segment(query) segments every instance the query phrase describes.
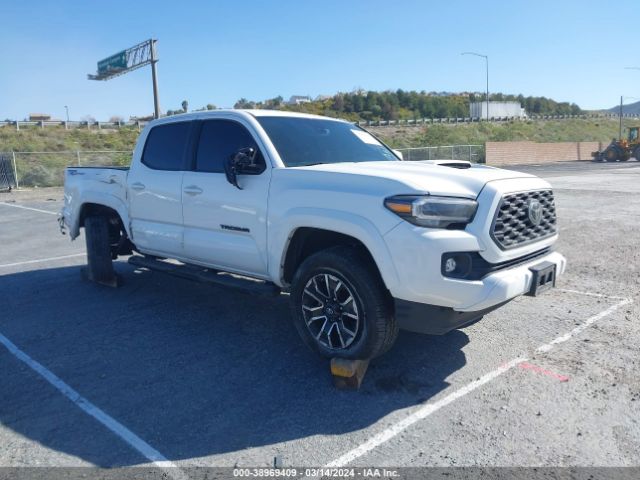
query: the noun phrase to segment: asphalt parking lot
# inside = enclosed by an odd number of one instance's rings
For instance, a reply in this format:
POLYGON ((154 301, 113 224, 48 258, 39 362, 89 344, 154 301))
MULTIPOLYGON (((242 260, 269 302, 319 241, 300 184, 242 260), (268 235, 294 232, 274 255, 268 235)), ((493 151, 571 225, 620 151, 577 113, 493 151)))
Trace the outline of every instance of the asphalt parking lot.
POLYGON ((73 243, 59 234, 55 214, 61 207, 61 190, 0 193, 0 466, 149 466, 153 461, 174 466, 271 466, 276 456, 283 466, 640 466, 640 297, 640 164, 568 163, 517 168, 545 177, 554 185, 560 225, 558 249, 569 259, 568 273, 559 279, 558 288, 538 298, 521 297, 468 328, 435 338, 403 332, 393 350, 371 364, 360 392, 337 391, 332 386, 327 363, 306 349, 290 324, 286 297, 263 299, 134 268, 121 260, 115 265, 125 282, 118 290, 83 282, 78 271, 85 262, 83 237, 73 243))

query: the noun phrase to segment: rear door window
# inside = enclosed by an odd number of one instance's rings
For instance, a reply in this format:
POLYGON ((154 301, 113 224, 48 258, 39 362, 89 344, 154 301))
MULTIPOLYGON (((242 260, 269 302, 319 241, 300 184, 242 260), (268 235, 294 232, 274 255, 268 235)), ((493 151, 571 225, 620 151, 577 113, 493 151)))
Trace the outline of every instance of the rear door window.
POLYGON ((174 171, 183 170, 184 166, 184 158, 186 146, 188 141, 191 122, 175 122, 153 127, 148 136, 145 146, 142 159, 142 163, 153 169, 174 171))

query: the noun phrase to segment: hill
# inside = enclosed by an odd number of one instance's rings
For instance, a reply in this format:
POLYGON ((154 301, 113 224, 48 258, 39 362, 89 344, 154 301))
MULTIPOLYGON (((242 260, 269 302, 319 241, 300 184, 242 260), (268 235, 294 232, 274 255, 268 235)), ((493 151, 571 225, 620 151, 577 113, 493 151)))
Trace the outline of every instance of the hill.
MULTIPOLYGON (((640 115, 640 101, 624 105, 623 106, 622 110, 623 114, 634 115, 640 115)), ((619 114, 620 109, 619 105, 606 110, 604 110, 608 113, 619 114)))
MULTIPOLYGON (((424 118, 469 117, 469 102, 484 101, 484 95, 473 93, 443 93, 407 91, 399 90, 381 92, 358 90, 348 93, 339 93, 333 96, 319 97, 311 102, 305 97, 304 103, 294 104, 284 103, 282 96, 263 101, 249 101, 243 98, 237 101, 233 108, 279 109, 344 118, 354 121, 367 120, 388 120, 424 118)), ((490 101, 517 101, 523 106, 529 115, 577 115, 583 113, 578 105, 567 102, 560 102, 544 97, 536 97, 498 93, 490 94, 490 101)))
POLYGON ((78 128, 66 130, 61 127, 49 127, 42 129, 36 127, 26 128, 16 131, 14 127, 7 126, 0 128, 0 152, 8 152, 12 151, 23 152, 51 152, 85 150, 99 150, 122 151, 132 150, 139 133, 137 128, 120 128, 116 130, 89 130, 78 128))
MULTIPOLYGON (((404 126, 368 127, 384 141, 395 147, 411 147, 462 144, 483 144, 487 141, 510 141, 527 140, 541 142, 580 141, 598 141, 607 142, 618 134, 618 120, 605 118, 576 118, 559 120, 534 120, 497 123, 436 124, 421 126, 404 126)), ((86 151, 107 150, 132 151, 138 136, 138 129, 125 127, 115 130, 90 131, 82 129, 66 130, 56 127, 22 129, 18 131, 11 127, 1 127, 0 132, 0 152, 31 152, 46 151, 53 152, 82 150, 86 151)), ((625 127, 638 123, 633 119, 624 119, 625 127)))
MULTIPOLYGON (((618 136, 618 120, 605 118, 591 118, 589 119, 575 119, 536 121, 517 121, 501 123, 435 124, 422 127, 368 127, 371 131, 391 146, 396 148, 426 146, 455 145, 483 145, 488 141, 532 141, 536 142, 595 141, 607 143, 614 137, 618 136)), ((624 126, 630 126, 638 122, 633 119, 624 119, 624 126)))
MULTIPOLYGON (((138 136, 138 129, 125 127, 118 130, 89 131, 82 129, 66 130, 60 127, 34 128, 24 128, 18 131, 10 127, 0 127, 0 152, 68 152, 52 154, 17 154, 16 161, 19 176, 22 186, 56 186, 62 183, 64 167, 77 162, 76 151, 122 151, 126 153, 114 155, 107 153, 81 153, 82 165, 101 165, 112 164, 127 165, 138 136)), ((369 127, 371 131, 392 147, 398 148, 451 145, 483 145, 488 141, 520 141, 525 140, 541 142, 578 141, 597 141, 605 143, 618 134, 618 120, 605 118, 575 119, 532 121, 518 121, 498 123, 437 124, 421 126, 407 126, 369 127)), ((633 125, 637 120, 625 119, 625 126, 633 125)))

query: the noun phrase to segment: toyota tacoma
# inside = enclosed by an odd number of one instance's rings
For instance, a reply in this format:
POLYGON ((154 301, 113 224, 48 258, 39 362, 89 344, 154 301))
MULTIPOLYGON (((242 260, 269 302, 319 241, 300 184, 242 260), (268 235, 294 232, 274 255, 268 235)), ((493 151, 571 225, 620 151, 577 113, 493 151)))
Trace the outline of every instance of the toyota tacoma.
POLYGON ((125 254, 136 265, 218 284, 289 294, 293 323, 305 343, 323 356, 362 359, 377 357, 392 347, 399 328, 427 334, 441 334, 471 324, 519 295, 535 296, 555 285, 556 277, 564 272, 567 260, 553 248, 558 236, 554 195, 548 182, 529 174, 455 161, 403 161, 401 155, 363 129, 349 122, 317 116, 265 110, 223 110, 171 116, 150 122, 138 138, 130 168, 67 168, 65 175, 65 201, 60 217, 61 228, 74 240, 84 227, 88 255, 87 277, 99 283, 114 283, 113 259, 125 254))

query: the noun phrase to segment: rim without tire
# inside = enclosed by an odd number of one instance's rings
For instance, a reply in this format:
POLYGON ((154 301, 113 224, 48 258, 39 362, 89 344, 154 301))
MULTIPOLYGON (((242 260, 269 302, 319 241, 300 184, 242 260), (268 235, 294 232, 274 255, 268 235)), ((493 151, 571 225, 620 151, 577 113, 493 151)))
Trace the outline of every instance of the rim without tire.
POLYGON ((303 289, 301 306, 304 319, 308 330, 319 343, 332 350, 337 350, 349 347, 358 336, 361 324, 359 311, 352 288, 343 280, 334 275, 322 272, 311 277, 303 289))

